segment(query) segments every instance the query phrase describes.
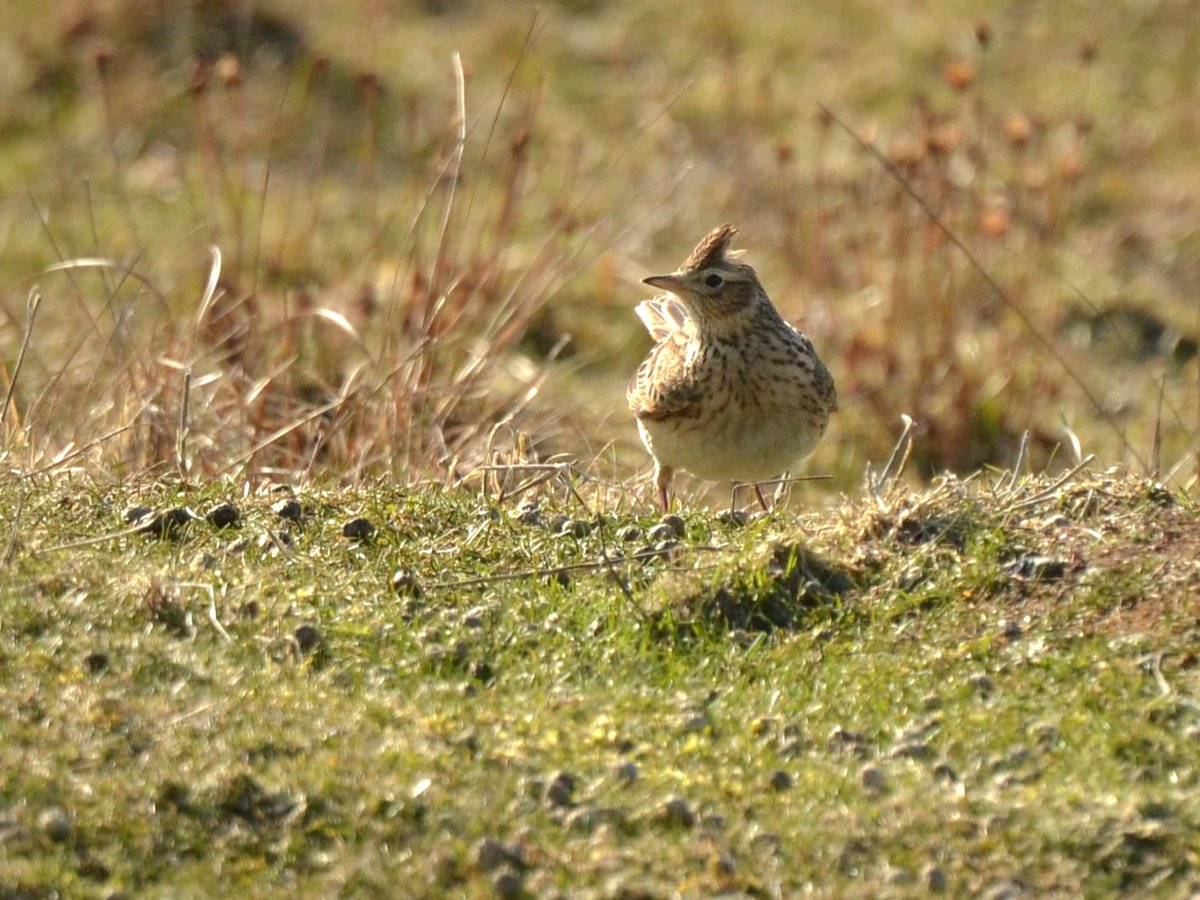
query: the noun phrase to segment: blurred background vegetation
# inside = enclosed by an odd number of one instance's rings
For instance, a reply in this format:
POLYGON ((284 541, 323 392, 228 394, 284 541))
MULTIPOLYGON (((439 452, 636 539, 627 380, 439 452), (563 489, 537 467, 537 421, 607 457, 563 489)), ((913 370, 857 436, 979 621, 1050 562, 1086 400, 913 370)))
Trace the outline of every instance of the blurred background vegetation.
POLYGON ((813 337, 839 382, 843 409, 809 467, 844 489, 859 484, 865 463, 886 457, 906 412, 918 425, 912 474, 1012 464, 1025 431, 1033 468, 1067 465, 1082 451, 1188 486, 1195 482, 1200 434, 1200 6, 1193 0, 1046 4, 985 2, 797 4, 775 0, 685 5, 579 0, 541 6, 462 0, 414 2, 79 0, 51 5, 13 0, 0 9, 0 384, 11 397, 2 426, 7 465, 47 472, 87 465, 120 475, 176 471, 186 477, 292 472, 354 480, 367 476, 463 478, 477 462, 573 458, 602 479, 621 482, 648 468, 624 402, 624 383, 650 344, 632 313, 645 275, 675 268, 701 234, 729 220, 783 313, 813 337), (822 104, 881 152, 1003 290, 1002 296, 932 222, 898 179, 822 112, 822 104))

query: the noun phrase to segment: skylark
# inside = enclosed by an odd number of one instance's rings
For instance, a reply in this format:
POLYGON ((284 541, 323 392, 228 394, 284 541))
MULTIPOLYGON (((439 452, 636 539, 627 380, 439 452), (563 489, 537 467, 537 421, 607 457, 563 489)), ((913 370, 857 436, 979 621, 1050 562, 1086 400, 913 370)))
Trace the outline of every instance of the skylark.
MULTIPOLYGON (((669 509, 668 488, 675 469, 683 469, 702 479, 756 482, 782 475, 814 449, 838 405, 833 379, 813 348, 812 342, 780 316, 751 266, 738 261, 728 247, 737 230, 727 223, 710 232, 675 273, 645 278, 644 283, 668 292, 640 303, 635 310, 656 344, 639 368, 627 391, 627 401, 636 416, 642 440, 655 462, 655 481, 664 511, 669 509)), ((756 483, 756 493, 765 510, 766 503, 756 483)))

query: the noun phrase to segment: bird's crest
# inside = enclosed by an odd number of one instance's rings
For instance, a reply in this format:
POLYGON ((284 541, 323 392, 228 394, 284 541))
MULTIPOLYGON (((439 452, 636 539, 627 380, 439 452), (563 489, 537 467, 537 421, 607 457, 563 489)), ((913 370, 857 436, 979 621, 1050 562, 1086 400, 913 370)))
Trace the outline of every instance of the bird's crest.
POLYGON ((737 233, 737 228, 731 224, 727 223, 718 227, 708 234, 694 249, 682 267, 686 271, 694 271, 720 263, 728 257, 738 255, 737 253, 730 253, 728 248, 731 240, 737 233))

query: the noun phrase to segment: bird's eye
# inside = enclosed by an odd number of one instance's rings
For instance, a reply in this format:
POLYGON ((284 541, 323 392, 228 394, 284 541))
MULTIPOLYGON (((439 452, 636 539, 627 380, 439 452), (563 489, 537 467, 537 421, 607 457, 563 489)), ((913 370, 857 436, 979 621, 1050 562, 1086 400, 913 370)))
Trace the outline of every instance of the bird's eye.
POLYGON ((723 279, 719 274, 713 273, 704 278, 704 283, 711 288, 717 288, 723 283, 723 279))

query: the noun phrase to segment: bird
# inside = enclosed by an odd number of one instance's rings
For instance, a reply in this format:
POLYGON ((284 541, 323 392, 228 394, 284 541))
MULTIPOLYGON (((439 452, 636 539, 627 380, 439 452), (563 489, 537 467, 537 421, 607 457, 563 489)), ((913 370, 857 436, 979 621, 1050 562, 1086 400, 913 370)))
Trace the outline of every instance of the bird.
POLYGON ((668 488, 676 470, 685 470, 702 480, 752 482, 763 510, 768 508, 757 482, 780 476, 814 450, 838 405, 834 380, 809 339, 780 316, 753 268, 739 259, 741 252, 729 250, 737 228, 724 223, 703 238, 676 272, 644 278, 643 283, 665 292, 639 303, 634 311, 656 342, 629 383, 626 400, 636 419, 640 436, 655 465, 654 479, 663 512, 670 511, 668 488))

